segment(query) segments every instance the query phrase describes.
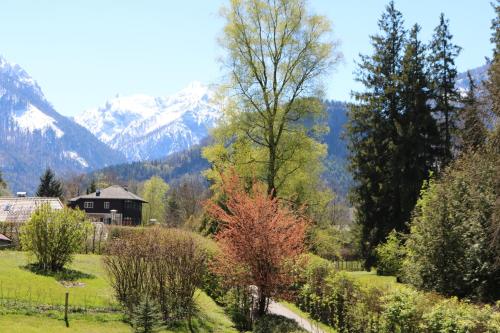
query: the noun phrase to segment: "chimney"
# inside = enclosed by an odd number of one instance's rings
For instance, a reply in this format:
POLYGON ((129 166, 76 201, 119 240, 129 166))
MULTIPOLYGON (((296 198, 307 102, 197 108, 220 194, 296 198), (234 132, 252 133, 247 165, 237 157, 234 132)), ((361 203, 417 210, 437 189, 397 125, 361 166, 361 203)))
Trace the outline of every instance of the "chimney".
POLYGON ((99 197, 101 193, 100 189, 97 189, 96 192, 96 196, 99 197))
POLYGON ((17 192, 16 195, 18 197, 25 197, 27 196, 27 192, 17 192))

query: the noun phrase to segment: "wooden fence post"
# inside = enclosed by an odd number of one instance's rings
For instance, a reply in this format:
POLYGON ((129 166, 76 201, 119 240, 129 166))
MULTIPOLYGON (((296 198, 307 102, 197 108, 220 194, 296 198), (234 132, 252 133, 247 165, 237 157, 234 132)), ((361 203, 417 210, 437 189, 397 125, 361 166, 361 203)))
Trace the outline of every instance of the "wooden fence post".
POLYGON ((64 320, 66 324, 66 327, 69 327, 68 312, 69 294, 68 290, 65 294, 65 305, 64 320))

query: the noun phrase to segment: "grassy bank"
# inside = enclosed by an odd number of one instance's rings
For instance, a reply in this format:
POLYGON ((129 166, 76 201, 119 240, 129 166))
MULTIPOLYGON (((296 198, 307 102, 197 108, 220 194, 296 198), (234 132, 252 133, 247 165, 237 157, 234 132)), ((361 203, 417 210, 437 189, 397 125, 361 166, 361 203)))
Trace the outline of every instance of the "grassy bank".
MULTIPOLYGON (((14 251, 0 251, 0 327, 9 327, 9 332, 73 332, 100 333, 131 332, 130 326, 123 322, 123 315, 118 311, 119 307, 113 297, 113 291, 107 279, 106 274, 101 263, 101 257, 96 255, 77 255, 73 263, 69 266, 70 270, 61 276, 47 276, 34 273, 27 266, 29 262, 26 253, 14 251), (70 296, 70 330, 65 327, 62 311, 66 290, 70 296), (59 281, 67 278, 71 281, 59 281)), ((236 332, 231 321, 225 314, 222 308, 216 305, 210 297, 200 291, 195 295, 198 311, 192 321, 193 331, 198 332, 218 332, 229 333, 236 332)), ((187 323, 181 322, 175 327, 163 332, 189 332, 187 323)))

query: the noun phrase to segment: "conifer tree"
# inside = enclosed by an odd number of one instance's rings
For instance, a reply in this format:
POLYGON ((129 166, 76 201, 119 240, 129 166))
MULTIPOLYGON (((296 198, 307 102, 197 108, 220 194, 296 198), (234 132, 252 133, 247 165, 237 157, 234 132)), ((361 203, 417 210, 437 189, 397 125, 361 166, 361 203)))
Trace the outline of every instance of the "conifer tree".
POLYGON ((40 183, 37 190, 36 195, 39 197, 56 197, 61 198, 63 195, 63 188, 61 182, 55 178, 54 172, 49 168, 47 168, 43 175, 40 178, 40 183))
POLYGON ((409 221, 411 213, 416 203, 423 183, 435 169, 437 156, 437 148, 439 144, 439 135, 436 121, 432 114, 429 103, 430 97, 430 91, 426 58, 426 47, 419 39, 420 26, 416 23, 410 31, 408 40, 405 47, 405 54, 403 59, 401 80, 403 112, 401 119, 400 134, 401 138, 398 153, 398 159, 401 163, 402 176, 401 203, 402 217, 401 224, 409 221))
POLYGON ((463 100, 464 107, 461 111, 462 126, 460 133, 461 143, 463 151, 468 151, 472 149, 476 149, 484 145, 487 135, 487 131, 481 116, 480 104, 476 96, 476 86, 470 73, 471 72, 467 72, 469 87, 467 94, 463 100))
POLYGON ((97 191, 97 186, 95 178, 92 178, 91 182, 88 188, 87 189, 87 194, 93 193, 97 191))
POLYGON ((353 190, 353 202, 356 207, 356 218, 362 229, 361 250, 366 259, 365 264, 367 269, 375 263, 374 249, 392 229, 400 230, 404 228, 401 218, 400 191, 402 187, 400 163, 398 159, 398 150, 399 138, 397 125, 401 121, 400 116, 402 109, 399 80, 401 75, 401 65, 405 36, 402 16, 391 1, 378 23, 381 33, 371 37, 374 53, 370 56, 361 56, 357 80, 365 86, 365 92, 353 93, 356 103, 350 106, 348 132, 350 155, 350 167, 356 184, 353 190))
POLYGON ((431 74, 434 105, 434 111, 438 119, 440 119, 441 149, 440 167, 443 168, 452 160, 453 156, 454 141, 453 136, 455 133, 457 122, 457 105, 460 99, 460 95, 455 86, 457 72, 455 64, 455 58, 459 55, 461 48, 452 42, 452 35, 449 30, 449 20, 445 19, 443 12, 440 17, 440 24, 435 28, 433 38, 430 44, 430 53, 429 60, 431 68, 431 74))
MULTIPOLYGON (((488 139, 488 143, 487 147, 490 154, 500 155, 500 1, 497 0, 496 5, 492 5, 496 13, 491 26, 492 32, 491 41, 494 45, 493 54, 489 70, 489 78, 486 84, 489 99, 491 100, 492 112, 496 120, 496 124, 488 139)), ((494 210, 491 222, 491 249, 495 250, 496 258, 496 264, 500 269, 500 200, 496 199, 494 210)), ((494 180, 497 191, 500 194, 500 172, 496 172, 494 180)))
POLYGON ((135 308, 132 317, 132 325, 134 329, 134 333, 153 333, 157 332, 161 329, 162 325, 162 315, 158 305, 149 299, 146 295, 139 304, 135 308))
POLYGON ((491 28, 492 30, 492 35, 490 41, 494 44, 493 55, 488 73, 489 78, 486 85, 491 102, 493 115, 496 116, 497 124, 490 138, 490 145, 495 149, 497 153, 500 153, 500 4, 499 6, 500 1, 497 0, 496 5, 493 5, 496 15, 492 22, 491 28))

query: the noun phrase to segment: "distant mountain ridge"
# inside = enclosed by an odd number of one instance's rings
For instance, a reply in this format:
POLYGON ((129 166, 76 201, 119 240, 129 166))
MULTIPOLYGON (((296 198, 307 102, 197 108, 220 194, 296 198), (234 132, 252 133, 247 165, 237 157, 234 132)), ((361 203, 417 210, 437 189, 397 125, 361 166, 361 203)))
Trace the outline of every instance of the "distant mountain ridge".
POLYGON ((122 152, 129 161, 136 161, 158 159, 173 153, 188 149, 197 144, 208 135, 210 128, 214 127, 222 114, 213 101, 213 92, 205 85, 199 82, 193 82, 184 89, 174 95, 163 97, 154 97, 146 95, 117 96, 105 102, 102 106, 88 110, 75 117, 75 121, 93 133, 103 142, 107 144, 112 148, 122 152))
POLYGON ((111 149, 94 137, 91 133, 68 118, 59 114, 47 100, 37 82, 23 69, 19 65, 9 62, 0 56, 0 169, 11 190, 33 192, 44 169, 49 166, 55 170, 58 175, 62 176, 75 172, 86 172, 109 165, 124 162, 125 158, 122 154, 111 149))
MULTIPOLYGON (((160 174, 166 178, 176 178, 185 173, 198 173, 209 165, 201 156, 201 149, 208 141, 209 130, 216 125, 222 114, 213 99, 214 92, 207 86, 198 82, 194 82, 179 92, 170 96, 156 97, 145 95, 116 96, 100 106, 86 111, 72 119, 63 116, 57 112, 45 97, 36 81, 18 65, 8 62, 0 56, 0 168, 12 191, 25 190, 32 193, 44 168, 50 165, 61 178, 76 173, 88 173, 96 170, 116 172, 123 179, 131 178, 139 180, 154 174, 160 174)), ((327 171, 324 176, 335 175, 327 181, 344 190, 350 184, 350 178, 346 176, 345 166, 348 153, 346 144, 342 138, 343 127, 347 121, 347 104, 342 102, 326 101, 330 131, 322 140, 328 144, 327 171)), ((471 70, 474 81, 478 83, 486 79, 488 64, 471 70)), ((466 73, 459 73, 456 86, 463 92, 469 85, 466 73)))

